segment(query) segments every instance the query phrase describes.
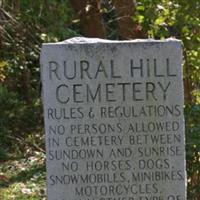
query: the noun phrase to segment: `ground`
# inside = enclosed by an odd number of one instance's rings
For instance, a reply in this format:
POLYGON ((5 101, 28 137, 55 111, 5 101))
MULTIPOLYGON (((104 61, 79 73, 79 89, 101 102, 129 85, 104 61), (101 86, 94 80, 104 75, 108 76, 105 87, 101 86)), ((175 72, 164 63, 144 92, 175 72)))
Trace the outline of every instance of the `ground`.
POLYGON ((26 158, 18 158, 10 156, 8 161, 0 162, 0 200, 46 200, 45 195, 46 197, 45 184, 45 163, 44 154, 40 152, 34 152, 34 154, 26 158))

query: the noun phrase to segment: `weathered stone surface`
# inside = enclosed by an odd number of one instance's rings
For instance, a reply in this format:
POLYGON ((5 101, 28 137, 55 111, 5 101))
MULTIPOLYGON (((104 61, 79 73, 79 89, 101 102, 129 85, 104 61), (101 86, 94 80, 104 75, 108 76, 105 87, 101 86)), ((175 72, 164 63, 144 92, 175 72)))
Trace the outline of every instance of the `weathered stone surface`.
POLYGON ((171 39, 162 41, 148 40, 116 41, 82 38, 74 38, 55 44, 44 44, 42 48, 41 63, 45 120, 47 167, 48 200, 182 200, 186 200, 186 186, 184 138, 183 95, 182 73, 181 68, 182 58, 180 41, 171 39))

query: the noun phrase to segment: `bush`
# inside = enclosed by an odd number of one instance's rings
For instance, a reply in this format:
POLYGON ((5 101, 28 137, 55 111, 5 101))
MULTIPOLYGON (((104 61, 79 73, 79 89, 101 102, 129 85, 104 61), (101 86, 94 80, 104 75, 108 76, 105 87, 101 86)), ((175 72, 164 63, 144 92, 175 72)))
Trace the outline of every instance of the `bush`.
POLYGON ((4 151, 9 151, 15 150, 25 151, 27 148, 23 148, 31 144, 26 143, 35 143, 36 138, 39 139, 43 136, 41 129, 42 125, 42 117, 41 104, 39 99, 35 99, 31 105, 29 105, 20 99, 19 95, 13 92, 8 91, 6 87, 0 85, 0 111, 1 109, 0 116, 0 145, 1 147, 0 151, 2 156, 4 151))
POLYGON ((17 94, 13 92, 9 92, 5 87, 1 86, 0 87, 0 111, 1 109, 0 116, 0 145, 3 147, 5 147, 10 144, 9 141, 8 137, 11 133, 11 131, 14 127, 14 125, 16 121, 17 110, 21 107, 20 103, 18 100, 17 94))
POLYGON ((186 148, 187 166, 188 186, 188 199, 196 200, 200 199, 200 175, 199 171, 200 167, 200 105, 188 105, 185 107, 186 133, 186 148))

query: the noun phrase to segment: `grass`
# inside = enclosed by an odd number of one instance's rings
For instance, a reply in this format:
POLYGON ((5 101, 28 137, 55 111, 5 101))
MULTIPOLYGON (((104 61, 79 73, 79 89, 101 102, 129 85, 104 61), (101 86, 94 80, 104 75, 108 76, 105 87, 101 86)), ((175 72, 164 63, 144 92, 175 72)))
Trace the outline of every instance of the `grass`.
POLYGON ((44 156, 43 154, 39 152, 35 152, 34 155, 30 156, 27 158, 11 158, 11 157, 6 161, 0 162, 0 200, 46 200, 45 181, 45 165, 44 156))

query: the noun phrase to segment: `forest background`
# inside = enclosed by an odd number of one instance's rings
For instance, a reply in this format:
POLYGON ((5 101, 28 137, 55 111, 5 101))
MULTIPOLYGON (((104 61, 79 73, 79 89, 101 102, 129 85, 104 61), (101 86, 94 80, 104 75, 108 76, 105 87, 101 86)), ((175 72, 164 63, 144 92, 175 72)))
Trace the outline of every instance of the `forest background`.
POLYGON ((186 143, 188 186, 188 200, 200 200, 200 0, 194 0, 94 0, 0 0, 0 200, 35 200, 46 199, 45 182, 45 164, 44 135, 43 114, 41 98, 41 91, 39 57, 41 45, 45 42, 55 42, 64 40, 71 37, 80 36, 105 38, 114 40, 142 38, 149 38, 162 39, 171 37, 183 40, 183 48, 184 62, 183 66, 184 76, 184 88, 185 104, 184 108, 186 125, 186 143))

